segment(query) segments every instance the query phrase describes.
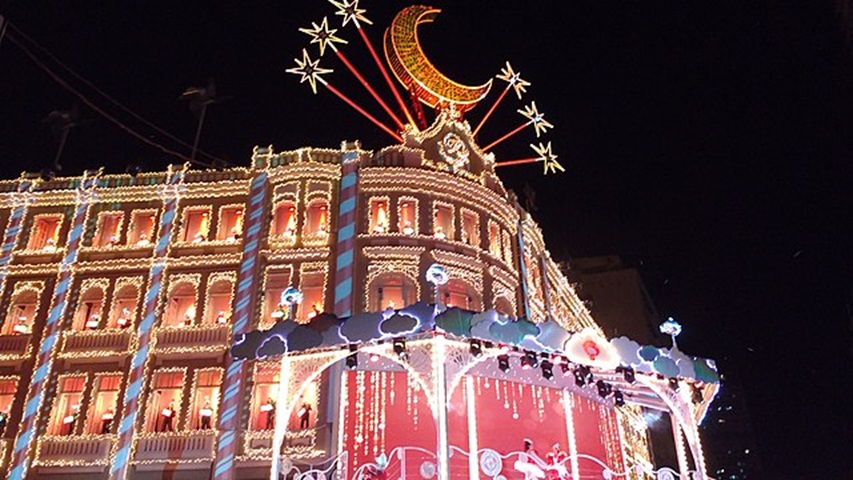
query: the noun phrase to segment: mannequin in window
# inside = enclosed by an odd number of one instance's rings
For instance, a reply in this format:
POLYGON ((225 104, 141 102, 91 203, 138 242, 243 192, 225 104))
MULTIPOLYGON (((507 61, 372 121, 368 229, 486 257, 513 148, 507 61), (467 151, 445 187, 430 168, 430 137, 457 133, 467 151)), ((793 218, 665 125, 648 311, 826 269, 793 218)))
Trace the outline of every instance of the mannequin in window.
POLYGON ((167 407, 163 409, 160 413, 162 425, 160 431, 163 432, 170 432, 174 431, 172 424, 175 413, 174 404, 171 400, 167 407))
POLYGON ((298 413, 298 416, 300 420, 300 424, 299 428, 304 429, 309 428, 311 411, 312 409, 310 405, 304 402, 298 413))
POLYGON ((48 252, 52 252, 56 251, 56 241, 52 238, 48 238, 46 241, 45 246, 41 249, 44 251, 48 252))
POLYGON ((101 317, 97 314, 93 314, 88 319, 85 324, 85 328, 88 330, 95 330, 99 328, 100 324, 101 317))
POLYGON ((228 321, 228 316, 226 312, 224 311, 220 311, 217 313, 216 322, 221 325, 226 324, 228 321))
POLYGON ((113 421, 114 417, 114 413, 113 409, 107 409, 102 415, 101 419, 102 421, 101 434, 109 434, 110 432, 111 425, 113 421))
POLYGON ((321 314, 322 310, 320 302, 316 302, 312 304, 312 311, 308 313, 308 318, 311 319, 321 314))
POLYGON ((209 398, 206 398, 205 402, 203 406, 199 411, 200 423, 200 429, 205 430, 211 429, 211 421, 213 413, 209 398))
POLYGON ((72 435, 74 432, 74 428, 77 420, 79 416, 79 405, 73 405, 71 413, 63 418, 62 424, 61 435, 72 435))
POLYGON ((268 398, 265 404, 260 407, 261 411, 266 413, 266 424, 265 429, 270 430, 274 429, 275 419, 275 409, 276 407, 274 399, 268 398))
POLYGON ((132 312, 128 308, 125 307, 121 309, 121 314, 117 321, 117 325, 121 328, 127 328, 130 324, 130 317, 132 312))
POLYGON ((148 237, 145 233, 140 233, 139 238, 136 243, 137 246, 145 246, 150 244, 148 237))
MULTIPOLYGON (((25 315, 20 315, 17 320, 15 324, 12 328, 13 332, 17 334, 29 334, 29 327, 27 323, 28 319, 25 315)), ((23 307, 20 308, 23 310, 23 307)))
POLYGON ((180 326, 191 326, 196 316, 196 309, 195 305, 191 305, 186 311, 184 315, 184 320, 180 326))

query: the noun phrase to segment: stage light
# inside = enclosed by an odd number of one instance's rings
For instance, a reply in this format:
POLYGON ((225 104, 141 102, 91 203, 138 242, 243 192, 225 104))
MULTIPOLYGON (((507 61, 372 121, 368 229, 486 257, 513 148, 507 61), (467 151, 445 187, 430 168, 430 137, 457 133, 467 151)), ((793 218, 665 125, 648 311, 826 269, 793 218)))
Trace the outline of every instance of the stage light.
POLYGON ((607 383, 602 380, 598 380, 596 383, 597 390, 600 397, 605 398, 611 394, 612 390, 611 385, 607 383))
POLYGON ((616 372, 621 372, 625 381, 633 385, 636 381, 634 369, 632 367, 620 366, 616 368, 616 372))
POLYGON ((624 397, 623 393, 619 390, 614 391, 614 404, 618 407, 623 407, 625 404, 624 397))
POLYGON ((678 392, 680 387, 678 378, 672 377, 668 379, 669 388, 676 392, 678 392))
POLYGON ((503 372, 507 372, 510 368, 509 355, 505 354, 504 354, 497 356, 498 364, 498 368, 503 372))
POLYGON ((483 347, 487 349, 490 349, 494 347, 494 346, 493 342, 488 341, 484 341, 486 342, 483 342, 483 347))
POLYGON ((353 370, 358 367, 358 357, 356 345, 352 344, 349 347, 350 354, 346 357, 345 364, 348 369, 353 370))
POLYGON ((521 359, 521 365, 523 369, 537 368, 539 362, 535 353, 530 351, 526 351, 521 359))
POLYGON ((543 360, 541 363, 541 369, 543 378, 550 380, 554 377, 553 370, 553 364, 547 360, 543 360))
POLYGON ((692 402, 696 404, 700 404, 704 398, 703 391, 702 387, 694 384, 692 387, 692 392, 691 394, 692 402))
POLYGON ((469 347, 470 354, 474 357, 478 358, 482 356, 482 344, 477 340, 471 340, 469 347))
POLYGON ((571 369, 569 364, 567 363, 561 363, 560 365, 563 375, 566 376, 570 374, 571 373, 571 369))
POLYGON ((396 355, 401 359, 406 360, 408 356, 407 352, 406 343, 405 339, 401 338, 397 338, 393 340, 393 350, 396 355))
POLYGON ((590 367, 583 365, 578 365, 574 371, 575 382, 577 386, 582 387, 588 383, 592 383, 594 378, 591 372, 590 367))

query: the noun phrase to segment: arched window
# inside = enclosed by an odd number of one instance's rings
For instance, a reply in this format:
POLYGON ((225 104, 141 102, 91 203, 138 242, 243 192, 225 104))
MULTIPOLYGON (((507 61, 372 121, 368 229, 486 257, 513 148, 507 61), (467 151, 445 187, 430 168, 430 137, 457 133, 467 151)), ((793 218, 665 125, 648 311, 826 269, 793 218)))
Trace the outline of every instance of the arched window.
POLYGON ((415 282, 407 276, 397 273, 387 273, 379 276, 371 282, 369 290, 369 309, 372 311, 381 311, 389 308, 398 309, 414 304, 417 300, 417 288, 415 282))
POLYGON ((16 294, 11 303, 4 323, 2 333, 7 335, 16 334, 26 334, 31 333, 38 302, 38 291, 31 289, 25 289, 16 294))
POLYGON ((369 211, 370 215, 369 222, 369 233, 376 234, 383 234, 389 232, 390 220, 389 202, 387 198, 372 198, 370 201, 370 206, 369 211))
POLYGON ((306 216, 306 224, 304 230, 305 236, 317 238, 326 237, 329 231, 329 211, 328 202, 324 199, 318 199, 310 202, 307 207, 306 216))
POLYGON ((295 240, 297 228, 297 220, 295 203, 291 201, 284 201, 277 204, 274 214, 273 229, 273 235, 277 237, 282 237, 286 240, 295 240))
POLYGON ((512 317, 512 316, 516 316, 510 300, 503 296, 500 296, 495 299, 494 304, 494 310, 501 314, 512 317))
POLYGON ((162 326, 184 326, 194 324, 197 315, 196 300, 196 287, 192 283, 184 281, 178 283, 171 289, 167 305, 166 306, 162 326))
POLYGON ((489 250, 491 254, 495 257, 500 259, 503 258, 502 253, 502 249, 500 232, 500 228, 497 223, 492 222, 494 221, 489 221, 489 250))
POLYGON ((93 286, 84 291, 81 295, 72 323, 72 329, 77 331, 84 330, 95 330, 102 327, 102 314, 104 298, 104 292, 101 287, 93 286))
POLYGON ((417 199, 408 197, 398 199, 398 231, 406 235, 418 234, 417 215, 417 199))
POLYGON ((231 316, 231 306, 233 286, 231 280, 222 279, 218 279, 211 284, 208 288, 207 301, 204 323, 209 324, 227 324, 231 316))
POLYGON ((109 328, 125 328, 133 325, 136 313, 139 293, 137 285, 127 284, 118 289, 114 296, 114 301, 111 308, 108 324, 109 328))
POLYGON ((451 279, 442 289, 443 303, 449 307, 456 307, 472 311, 479 310, 481 305, 480 296, 477 292, 464 281, 457 279, 451 279))

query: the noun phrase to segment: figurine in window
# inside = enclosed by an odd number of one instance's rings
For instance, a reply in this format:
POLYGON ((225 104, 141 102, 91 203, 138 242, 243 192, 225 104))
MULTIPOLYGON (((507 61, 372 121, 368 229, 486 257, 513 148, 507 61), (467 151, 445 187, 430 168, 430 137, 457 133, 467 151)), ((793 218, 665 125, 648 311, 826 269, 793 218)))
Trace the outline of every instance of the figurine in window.
POLYGON ((229 317, 228 319, 228 314, 224 311, 219 311, 216 318, 216 322, 221 325, 223 324, 227 324, 229 317))
POLYGON ((275 419, 275 411, 276 407, 275 400, 270 397, 260 408, 261 411, 266 413, 266 425, 265 429, 270 430, 274 429, 275 419))
POLYGON ((96 314, 92 314, 86 322, 85 324, 85 328, 91 330, 95 330, 99 328, 101 319, 100 315, 96 314))
POLYGON ((197 232, 193 237, 192 243, 200 243, 206 240, 204 235, 200 232, 197 232))
POLYGON ((115 233, 114 235, 111 235, 108 240, 108 245, 110 246, 114 246, 118 245, 119 241, 118 237, 115 233))
POLYGON ((415 232, 410 221, 406 220, 404 223, 403 229, 403 233, 407 235, 411 235, 415 232))
POLYGON ((15 324, 12 328, 13 332, 17 334, 29 334, 29 327, 27 323, 28 319, 25 315, 20 315, 15 324))
POLYGON ((446 235, 442 226, 440 225, 436 225, 434 231, 434 236, 437 238, 441 239, 445 239, 446 235))
POLYGON ((209 398, 206 398, 205 402, 203 406, 199 411, 200 421, 200 429, 205 430, 211 429, 211 421, 213 413, 209 398))
POLYGON ((196 310, 195 305, 191 305, 186 311, 184 315, 184 321, 179 326, 188 326, 192 324, 196 316, 196 310))
POLYGON ((277 321, 287 316, 287 307, 283 304, 279 304, 276 310, 272 312, 270 316, 273 320, 277 321))
POLYGON ((309 427, 311 410, 312 410, 311 406, 307 403, 303 403, 302 407, 298 412, 298 416, 300 420, 300 424, 299 429, 305 429, 309 427))
POLYGON ((322 308, 320 302, 316 302, 312 304, 312 311, 308 313, 308 318, 311 319, 321 314, 322 312, 322 308))
POLYGON ((109 434, 110 432, 111 425, 113 421, 115 415, 113 409, 108 409, 102 414, 101 418, 102 422, 101 434, 109 434))
POLYGON ((0 438, 4 434, 6 425, 7 425, 8 419, 8 412, 4 410, 5 411, 0 411, 0 438))
POLYGON ((124 307, 121 311, 121 314, 117 321, 117 325, 121 328, 127 328, 130 324, 130 320, 131 312, 129 308, 124 307))
POLYGON ((63 418, 63 424, 61 432, 62 435, 72 435, 74 432, 74 427, 78 418, 79 414, 79 405, 73 405, 71 413, 63 418))
POLYGON ((139 238, 136 243, 137 246, 146 246, 150 244, 150 241, 145 233, 140 233, 139 238))
POLYGON ((52 252, 56 251, 56 242, 54 238, 48 238, 42 250, 46 252, 52 252))
POLYGON ((167 407, 162 410, 160 414, 162 418, 162 423, 161 432, 172 432, 173 428, 172 424, 175 413, 173 400, 172 402, 171 400, 167 407))

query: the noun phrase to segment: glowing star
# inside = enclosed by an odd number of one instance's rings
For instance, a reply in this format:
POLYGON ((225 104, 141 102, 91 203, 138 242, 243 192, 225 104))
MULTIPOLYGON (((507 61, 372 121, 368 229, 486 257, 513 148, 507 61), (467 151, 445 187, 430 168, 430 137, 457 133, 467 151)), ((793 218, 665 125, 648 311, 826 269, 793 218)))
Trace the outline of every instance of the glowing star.
POLYGON ((301 61, 298 59, 294 59, 298 67, 287 69, 286 72, 294 74, 301 75, 300 83, 308 81, 311 86, 312 90, 316 95, 317 92, 316 85, 318 81, 323 84, 326 84, 325 80, 320 77, 320 75, 330 73, 334 70, 318 67, 319 59, 312 61, 309 56, 306 49, 303 49, 303 56, 301 61))
POLYGON ((544 113, 539 113, 534 101, 528 106, 517 111, 526 118, 533 124, 537 138, 548 129, 553 127, 553 125, 544 120, 544 113))
POLYGON ((544 174, 556 173, 558 169, 561 173, 565 171, 561 164, 557 160, 558 157, 552 153, 552 146, 550 140, 545 146, 540 142, 538 146, 531 144, 530 146, 539 156, 537 160, 544 164, 544 174))
POLYGON ((520 73, 514 72, 509 62, 507 60, 506 67, 501 69, 501 74, 496 76, 496 78, 506 81, 514 90, 520 100, 522 96, 522 93, 526 93, 526 87, 531 86, 531 83, 524 80, 520 77, 520 73))
POLYGON ((328 20, 325 16, 319 25, 312 21, 312 28, 299 28, 299 31, 304 33, 312 37, 311 44, 318 43, 321 57, 324 55, 325 49, 328 45, 332 50, 336 50, 334 43, 339 43, 346 44, 346 41, 336 36, 337 29, 330 29, 328 25, 328 20))
POLYGON ((359 0, 342 1, 328 0, 331 4, 338 8, 338 11, 334 14, 343 16, 342 26, 346 26, 348 22, 352 21, 357 28, 361 28, 359 22, 371 25, 373 22, 368 19, 363 15, 367 10, 358 8, 358 4, 359 0))

